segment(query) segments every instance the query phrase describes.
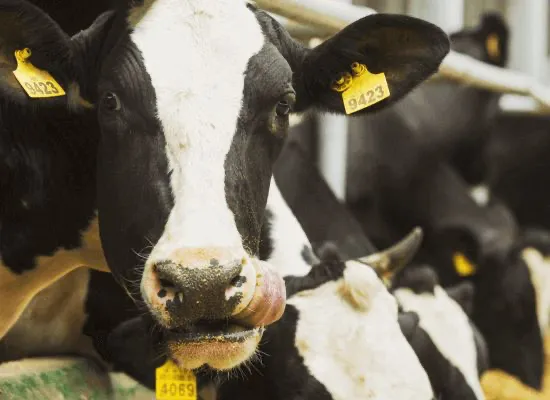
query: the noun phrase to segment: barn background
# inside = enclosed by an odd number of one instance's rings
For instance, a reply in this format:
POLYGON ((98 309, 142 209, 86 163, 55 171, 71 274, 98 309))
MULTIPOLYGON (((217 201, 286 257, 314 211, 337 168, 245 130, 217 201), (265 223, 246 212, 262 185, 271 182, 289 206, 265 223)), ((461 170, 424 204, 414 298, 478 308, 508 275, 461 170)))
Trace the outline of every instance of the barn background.
MULTIPOLYGON (((549 37, 550 9, 548 0, 328 0, 331 1, 369 7, 381 13, 399 13, 421 18, 436 24, 449 33, 477 25, 482 14, 488 12, 496 12, 502 15, 508 24, 511 31, 508 69, 525 73, 545 84, 550 81, 550 44, 549 37)), ((359 126, 345 117, 328 115, 319 115, 310 122, 312 130, 317 131, 318 142, 314 143, 317 153, 319 166, 325 178, 340 199, 344 199, 345 187, 345 161, 347 145, 346 135, 342 134, 350 129, 359 129, 359 126)), ((506 95, 502 102, 512 101, 512 110, 517 106, 517 99, 506 95)), ((519 99, 520 107, 529 107, 524 99, 519 99)))

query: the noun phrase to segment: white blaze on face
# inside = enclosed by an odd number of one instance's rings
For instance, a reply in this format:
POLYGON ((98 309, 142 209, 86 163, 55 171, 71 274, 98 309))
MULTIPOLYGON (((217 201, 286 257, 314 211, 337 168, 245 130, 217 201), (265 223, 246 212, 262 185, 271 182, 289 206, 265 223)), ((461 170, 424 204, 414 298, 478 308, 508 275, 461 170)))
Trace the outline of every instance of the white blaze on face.
POLYGON ((531 280, 535 289, 536 294, 538 322, 543 335, 545 334, 549 327, 550 315, 550 258, 544 256, 537 250, 533 248, 527 248, 522 251, 522 258, 526 263, 530 272, 531 280))
POLYGON ((397 305, 394 297, 390 294, 370 267, 348 260, 343 278, 323 285, 313 290, 300 292, 287 301, 300 311, 296 330, 295 344, 311 375, 323 384, 335 400, 386 400, 390 399, 411 400, 432 400, 433 394, 429 380, 416 355, 403 335, 397 320, 397 305))
POLYGON ((305 246, 311 248, 311 244, 301 226, 284 199, 277 186, 274 179, 272 177, 267 203, 267 209, 272 213, 270 236, 271 237, 273 250, 267 262, 274 266, 282 276, 303 276, 308 274, 312 267, 303 259, 302 252, 305 246))
POLYGON ((440 286, 435 286, 435 294, 429 293, 416 294, 409 288, 400 288, 394 291, 394 295, 404 310, 416 312, 420 319, 420 327, 428 334, 440 353, 454 366, 459 369, 476 396, 480 400, 485 398, 479 382, 477 366, 477 355, 474 336, 468 317, 463 310, 440 286))
POLYGON ((243 0, 156 0, 148 3, 148 8, 131 35, 131 39, 141 52, 144 64, 156 94, 158 117, 164 132, 167 158, 171 175, 171 186, 175 202, 162 235, 152 252, 150 260, 156 261, 168 259, 171 253, 183 247, 201 248, 210 247, 234 248, 244 253, 234 217, 226 202, 224 163, 236 131, 238 118, 242 107, 245 72, 251 58, 260 51, 264 43, 264 37, 258 22, 243 0))

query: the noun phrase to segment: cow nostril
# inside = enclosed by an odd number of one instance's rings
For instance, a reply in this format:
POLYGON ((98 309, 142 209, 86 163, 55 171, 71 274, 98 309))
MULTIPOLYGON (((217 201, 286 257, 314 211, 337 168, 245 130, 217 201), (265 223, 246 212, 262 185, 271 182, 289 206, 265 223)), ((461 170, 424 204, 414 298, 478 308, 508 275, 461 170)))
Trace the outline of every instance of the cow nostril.
POLYGON ((247 280, 245 276, 238 275, 231 280, 230 285, 238 288, 242 287, 247 280))
POLYGON ((164 288, 174 288, 175 286, 172 282, 166 279, 161 278, 159 281, 160 285, 164 288))

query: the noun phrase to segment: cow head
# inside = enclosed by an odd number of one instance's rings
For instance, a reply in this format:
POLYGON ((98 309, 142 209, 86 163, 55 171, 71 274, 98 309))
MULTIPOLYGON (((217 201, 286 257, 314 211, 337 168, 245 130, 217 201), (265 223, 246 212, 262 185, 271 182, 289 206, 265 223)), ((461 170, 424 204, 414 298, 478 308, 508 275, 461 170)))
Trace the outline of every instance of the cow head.
POLYGON ((410 398, 431 400, 435 398, 426 373, 401 330, 396 301, 372 268, 356 261, 340 262, 336 247, 324 243, 319 252, 320 260, 305 277, 286 277, 290 295, 287 308, 282 319, 268 328, 261 350, 269 356, 264 358, 265 368, 264 376, 273 381, 270 388, 277 398, 290 398, 297 393, 307 393, 312 398, 354 398, 359 399, 374 398, 401 399, 410 398))
MULTIPOLYGON (((489 350, 491 368, 498 368, 516 376, 529 386, 539 388, 541 384, 544 353, 540 325, 537 315, 537 292, 527 259, 534 262, 530 253, 521 248, 515 222, 509 211, 499 203, 491 202, 477 217, 462 215, 461 222, 457 219, 442 221, 441 229, 431 237, 434 252, 437 256, 434 262, 438 262, 447 283, 464 279, 472 282, 476 288, 473 304, 472 318, 486 339, 489 350)), ((540 270, 537 266, 533 265, 531 269, 540 270)))
POLYGON ((333 89, 335 83, 356 62, 367 65, 372 73, 385 72, 391 97, 363 110, 367 113, 395 102, 435 71, 450 47, 446 35, 434 25, 404 16, 376 15, 363 18, 311 51, 296 42, 269 16, 241 0, 144 0, 99 17, 90 28, 69 39, 42 11, 21 0, 7 0, 0 7, 2 21, 8 21, 0 29, 1 93, 4 98, 38 107, 61 101, 74 108, 95 105, 101 134, 98 152, 97 188, 101 238, 108 263, 117 279, 132 295, 139 297, 165 334, 169 354, 184 368, 197 368, 205 364, 220 370, 232 368, 253 355, 264 326, 278 320, 284 309, 284 283, 258 256, 259 238, 273 165, 287 132, 289 113, 312 107, 343 114, 342 95, 333 89), (31 47, 33 65, 49 72, 70 91, 68 96, 42 100, 29 99, 10 73, 15 69, 14 51, 31 47))

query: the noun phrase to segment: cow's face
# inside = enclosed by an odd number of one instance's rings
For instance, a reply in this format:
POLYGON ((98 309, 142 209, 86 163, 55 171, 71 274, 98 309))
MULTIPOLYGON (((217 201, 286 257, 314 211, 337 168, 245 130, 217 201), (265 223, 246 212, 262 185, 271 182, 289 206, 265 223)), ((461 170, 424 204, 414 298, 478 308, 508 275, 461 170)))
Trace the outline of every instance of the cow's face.
POLYGON ((96 105, 101 133, 98 155, 98 202, 101 236, 106 257, 115 276, 134 296, 139 297, 165 333, 169 353, 182 367, 197 368, 206 363, 217 370, 235 367, 253 354, 264 326, 277 320, 284 310, 284 285, 282 279, 266 264, 257 259, 259 239, 273 163, 286 135, 289 114, 312 106, 343 114, 342 96, 331 87, 356 61, 368 66, 372 73, 385 72, 391 97, 364 110, 377 110, 397 100, 436 70, 449 47, 447 36, 437 27, 419 20, 403 16, 377 15, 360 20, 312 51, 293 41, 273 19, 242 1, 190 0, 148 0, 124 13, 100 16, 91 28, 70 40, 38 10, 21 1, 8 3, 22 15, 31 14, 42 31, 28 31, 22 23, 11 48, 59 46, 68 57, 54 60, 46 48, 44 57, 36 60, 40 67, 60 76, 63 84, 73 78, 84 96, 96 105), (43 31, 55 31, 42 42, 43 31))

